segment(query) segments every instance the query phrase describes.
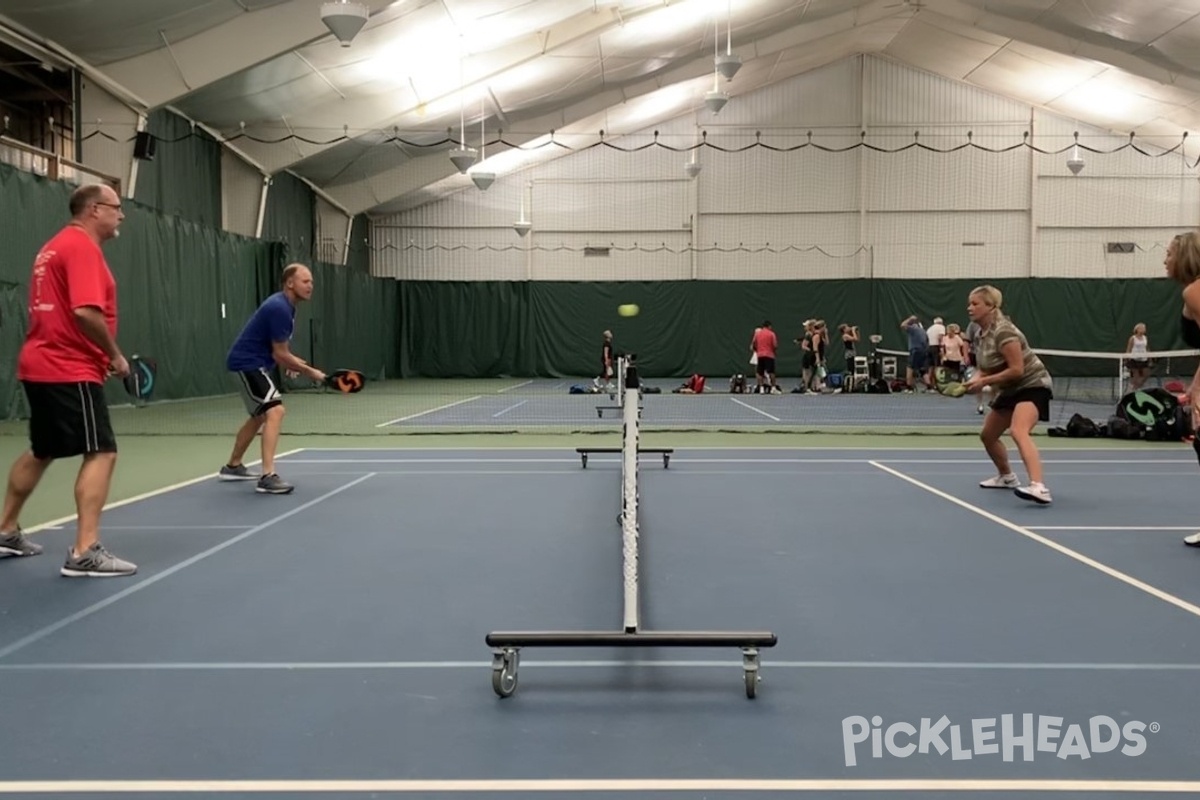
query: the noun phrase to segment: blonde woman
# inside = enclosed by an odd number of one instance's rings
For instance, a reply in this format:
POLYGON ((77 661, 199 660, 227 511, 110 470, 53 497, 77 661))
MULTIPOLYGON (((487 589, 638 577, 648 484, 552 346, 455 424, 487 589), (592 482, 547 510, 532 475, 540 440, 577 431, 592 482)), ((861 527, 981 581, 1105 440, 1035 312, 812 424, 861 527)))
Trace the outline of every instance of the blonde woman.
POLYGON ((1146 381, 1149 373, 1150 363, 1148 359, 1149 346, 1146 327, 1144 323, 1137 323, 1134 327, 1133 332, 1128 341, 1125 352, 1131 356, 1126 361, 1129 377, 1129 391, 1137 391, 1146 381))
MULTIPOLYGON (((1182 292, 1181 334, 1184 341, 1189 347, 1200 348, 1200 234, 1194 231, 1178 235, 1169 244, 1164 264, 1168 277, 1183 287, 1182 292)), ((1200 367, 1198 367, 1188 391, 1194 427, 1200 420, 1200 367)), ((1200 546, 1200 532, 1184 538, 1185 545, 1200 546)), ((1195 439, 1194 446, 1200 455, 1200 439, 1195 439)))
POLYGON ((967 312, 970 319, 980 325, 981 331, 977 341, 977 371, 965 385, 969 392, 977 392, 987 387, 994 389, 994 396, 980 436, 986 451, 998 470, 998 475, 980 482, 982 488, 1013 489, 1018 497, 1044 505, 1052 503, 1051 495, 1044 483, 1040 456, 1031 434, 1038 421, 1048 421, 1052 389, 1051 376, 1022 333, 1002 311, 1002 294, 997 288, 985 285, 976 288, 969 295, 967 312), (1028 473, 1029 483, 1022 487, 1010 466, 1006 447, 1000 440, 1006 429, 1010 433, 1028 473))
POLYGON ((967 358, 967 345, 961 334, 961 327, 957 324, 951 323, 941 341, 942 351, 942 367, 957 381, 961 381, 967 358))

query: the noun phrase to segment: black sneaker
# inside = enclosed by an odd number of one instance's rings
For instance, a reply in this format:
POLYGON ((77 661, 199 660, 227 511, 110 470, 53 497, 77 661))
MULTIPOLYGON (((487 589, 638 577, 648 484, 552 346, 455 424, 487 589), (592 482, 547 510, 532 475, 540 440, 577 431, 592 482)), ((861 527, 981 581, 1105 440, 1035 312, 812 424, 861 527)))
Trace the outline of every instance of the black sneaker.
POLYGON ((275 473, 263 475, 257 482, 256 491, 260 493, 281 494, 289 494, 294 490, 294 486, 285 482, 275 473))

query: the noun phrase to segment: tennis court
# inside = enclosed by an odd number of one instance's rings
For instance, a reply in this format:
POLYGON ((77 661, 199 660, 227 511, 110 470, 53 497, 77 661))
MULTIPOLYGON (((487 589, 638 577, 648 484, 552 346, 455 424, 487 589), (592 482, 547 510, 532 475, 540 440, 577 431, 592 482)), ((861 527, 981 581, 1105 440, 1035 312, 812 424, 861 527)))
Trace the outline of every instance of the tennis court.
POLYGON ((1191 747, 1200 731, 1189 692, 1200 663, 1194 631, 1200 606, 1194 562, 1179 540, 1191 528, 1195 458, 1189 446, 1048 446, 1045 470, 1057 502, 1045 508, 976 485, 992 468, 977 447, 910 446, 873 439, 834 447, 651 447, 640 443, 639 414, 625 405, 618 452, 597 451, 594 440, 551 447, 372 446, 294 449, 278 465, 300 488, 280 499, 207 478, 112 508, 105 516, 106 541, 142 565, 132 580, 75 583, 65 591, 50 562, 73 535, 70 521, 37 533, 48 555, 5 564, 0 670, 12 690, 0 696, 0 717, 23 721, 7 744, 2 794, 65 798, 100 793, 167 797, 197 790, 218 797, 410 795, 769 796, 1047 796, 1200 791, 1191 747), (495 632, 622 632, 633 604, 640 632, 768 631, 776 640, 759 651, 755 692, 747 691, 742 646, 561 645, 520 647, 516 686, 497 691, 489 635, 495 632))

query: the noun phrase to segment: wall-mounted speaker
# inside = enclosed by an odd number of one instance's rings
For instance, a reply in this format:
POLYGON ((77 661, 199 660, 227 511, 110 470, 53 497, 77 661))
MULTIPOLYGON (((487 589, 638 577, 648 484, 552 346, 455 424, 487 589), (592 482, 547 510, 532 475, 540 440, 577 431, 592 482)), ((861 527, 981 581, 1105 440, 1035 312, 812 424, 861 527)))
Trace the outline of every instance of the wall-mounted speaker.
POLYGON ((134 157, 141 160, 153 160, 156 150, 156 140, 154 136, 148 132, 143 131, 136 134, 134 152, 134 157))

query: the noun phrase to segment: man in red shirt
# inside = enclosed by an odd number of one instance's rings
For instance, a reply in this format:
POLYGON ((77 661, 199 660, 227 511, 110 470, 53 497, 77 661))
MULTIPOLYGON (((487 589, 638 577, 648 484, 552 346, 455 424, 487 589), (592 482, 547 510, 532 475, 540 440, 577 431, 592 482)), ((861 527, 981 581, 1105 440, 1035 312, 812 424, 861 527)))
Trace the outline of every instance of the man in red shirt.
POLYGON ((123 217, 119 195, 107 185, 86 185, 74 191, 70 199, 71 222, 46 243, 36 256, 30 281, 28 334, 19 356, 18 370, 30 407, 30 450, 19 457, 11 468, 0 526, 0 556, 27 556, 40 554, 43 548, 28 540, 19 527, 19 513, 53 460, 83 456, 75 491, 78 518, 76 540, 60 572, 67 577, 109 577, 135 574, 137 566, 112 556, 99 541, 99 523, 118 453, 104 394, 104 383, 109 374, 125 378, 131 370, 116 344, 117 310, 115 282, 102 253, 100 244, 116 236, 123 217))
POLYGON ((780 393, 776 380, 776 367, 775 363, 778 344, 777 337, 772 328, 772 323, 768 320, 755 332, 752 343, 756 357, 757 381, 759 393, 764 392, 764 384, 769 384, 769 392, 775 394, 780 393))

